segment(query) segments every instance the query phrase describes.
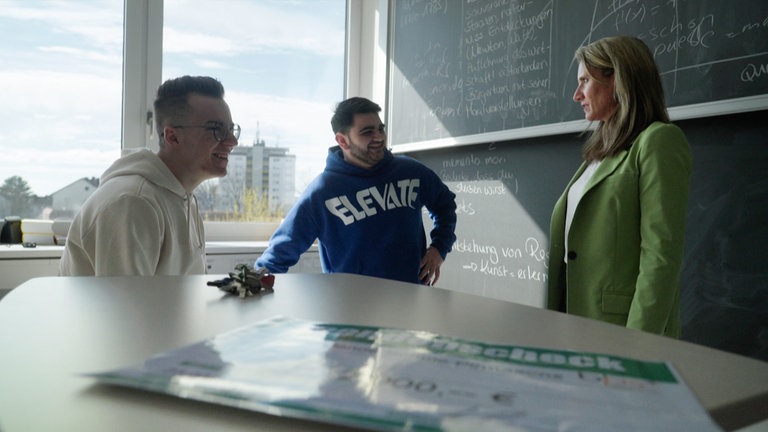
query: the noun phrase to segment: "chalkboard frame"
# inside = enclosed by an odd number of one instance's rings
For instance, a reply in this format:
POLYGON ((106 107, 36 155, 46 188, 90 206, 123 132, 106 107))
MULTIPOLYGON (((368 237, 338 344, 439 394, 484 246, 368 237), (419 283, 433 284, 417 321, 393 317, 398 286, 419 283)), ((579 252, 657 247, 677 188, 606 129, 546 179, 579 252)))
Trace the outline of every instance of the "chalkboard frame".
MULTIPOLYGON (((558 135, 583 131, 590 127, 590 123, 585 120, 572 121, 505 130, 487 133, 392 145, 391 148, 393 153, 403 153, 468 145, 476 145, 546 136, 558 135)), ((669 117, 672 121, 757 111, 768 109, 768 95, 759 95, 746 97, 715 101, 704 103, 673 107, 668 108, 669 117)), ((387 114, 388 122, 392 122, 387 114)))
MULTIPOLYGON (((558 135, 584 131, 592 125, 585 120, 573 120, 523 127, 513 128, 484 133, 464 135, 404 143, 389 143, 393 153, 403 153, 460 146, 511 141, 528 138, 558 135)), ((671 121, 741 113, 768 109, 768 93, 728 99, 715 100, 701 103, 667 107, 671 121)), ((386 92, 386 120, 389 125, 393 124, 393 113, 397 108, 393 104, 395 87, 393 71, 396 67, 394 48, 394 43, 396 20, 395 6, 396 0, 389 0, 388 7, 387 55, 386 92)), ((762 55, 767 53, 758 53, 762 55)))

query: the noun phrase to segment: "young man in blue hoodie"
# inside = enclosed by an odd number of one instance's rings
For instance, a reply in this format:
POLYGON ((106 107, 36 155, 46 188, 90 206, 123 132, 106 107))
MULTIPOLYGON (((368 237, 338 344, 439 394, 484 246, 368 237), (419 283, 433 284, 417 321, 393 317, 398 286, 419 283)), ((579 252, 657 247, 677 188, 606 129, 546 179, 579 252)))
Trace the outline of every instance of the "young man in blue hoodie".
POLYGON ((385 127, 379 116, 381 109, 376 103, 361 97, 354 97, 339 103, 331 120, 331 125, 338 145, 329 149, 325 169, 307 188, 272 237, 268 248, 255 264, 274 273, 285 273, 317 239, 324 273, 345 272, 429 285, 434 285, 439 278, 441 266, 455 241, 456 209, 455 196, 433 171, 414 159, 404 156, 394 156, 387 148, 385 127), (431 242, 427 243, 421 216, 425 206, 434 224, 430 233, 431 242))

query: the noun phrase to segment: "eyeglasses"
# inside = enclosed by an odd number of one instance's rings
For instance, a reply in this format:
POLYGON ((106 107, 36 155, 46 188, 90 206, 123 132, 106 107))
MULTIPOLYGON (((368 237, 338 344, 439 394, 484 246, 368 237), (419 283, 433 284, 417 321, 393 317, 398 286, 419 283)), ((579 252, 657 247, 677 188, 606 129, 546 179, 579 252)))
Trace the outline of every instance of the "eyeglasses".
POLYGON ((176 128, 202 128, 212 132, 216 140, 220 142, 225 140, 231 132, 235 139, 239 139, 241 128, 239 124, 232 124, 228 127, 221 123, 217 122, 211 122, 210 124, 202 125, 178 125, 170 126, 176 128))

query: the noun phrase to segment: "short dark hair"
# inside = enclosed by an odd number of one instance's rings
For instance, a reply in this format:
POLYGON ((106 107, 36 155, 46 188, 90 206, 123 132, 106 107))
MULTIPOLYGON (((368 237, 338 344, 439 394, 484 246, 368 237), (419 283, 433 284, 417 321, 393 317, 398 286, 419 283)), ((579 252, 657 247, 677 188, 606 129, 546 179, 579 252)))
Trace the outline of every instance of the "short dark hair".
POLYGON ((206 96, 223 99, 224 95, 224 90, 223 86, 217 79, 206 76, 184 76, 167 80, 158 88, 154 106, 156 126, 161 144, 163 140, 162 133, 165 124, 182 120, 185 116, 190 114, 191 108, 187 101, 190 94, 195 93, 206 96))
POLYGON ((331 120, 332 129, 334 133, 347 133, 353 124, 355 114, 379 113, 382 109, 379 105, 363 97, 351 97, 337 104, 334 114, 331 120))

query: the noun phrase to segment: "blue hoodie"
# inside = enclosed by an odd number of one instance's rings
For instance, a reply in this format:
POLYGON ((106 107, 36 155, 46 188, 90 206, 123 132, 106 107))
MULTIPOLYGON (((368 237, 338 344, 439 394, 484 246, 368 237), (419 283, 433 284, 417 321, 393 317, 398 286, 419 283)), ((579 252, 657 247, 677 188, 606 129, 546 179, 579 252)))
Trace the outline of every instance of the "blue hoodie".
POLYGON ((420 263, 428 245, 422 221, 422 208, 426 207, 433 222, 433 228, 430 233, 432 246, 436 248, 444 260, 455 240, 456 211, 455 196, 434 172, 416 160, 405 156, 394 156, 387 150, 384 159, 370 169, 364 169, 347 163, 338 147, 329 148, 325 169, 307 188, 272 237, 268 248, 255 264, 274 273, 285 273, 312 244, 317 238, 323 270, 327 273, 341 272, 359 274, 415 283, 420 283, 418 276, 420 263))

